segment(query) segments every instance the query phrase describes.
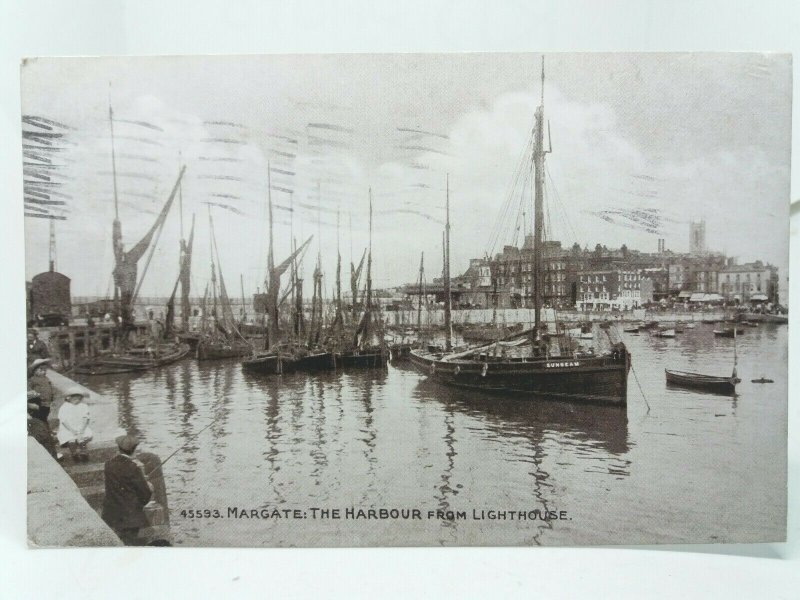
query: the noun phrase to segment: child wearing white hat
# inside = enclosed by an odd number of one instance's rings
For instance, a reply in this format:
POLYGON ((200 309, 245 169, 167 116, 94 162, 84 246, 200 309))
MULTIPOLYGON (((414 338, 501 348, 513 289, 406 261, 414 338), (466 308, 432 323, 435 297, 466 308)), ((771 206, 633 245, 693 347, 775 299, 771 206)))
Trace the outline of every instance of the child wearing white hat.
POLYGON ((88 405, 83 401, 86 394, 82 388, 74 387, 69 389, 65 395, 65 401, 58 412, 59 426, 57 434, 59 445, 68 447, 74 461, 88 461, 88 455, 86 448, 93 435, 90 426, 91 418, 88 405))

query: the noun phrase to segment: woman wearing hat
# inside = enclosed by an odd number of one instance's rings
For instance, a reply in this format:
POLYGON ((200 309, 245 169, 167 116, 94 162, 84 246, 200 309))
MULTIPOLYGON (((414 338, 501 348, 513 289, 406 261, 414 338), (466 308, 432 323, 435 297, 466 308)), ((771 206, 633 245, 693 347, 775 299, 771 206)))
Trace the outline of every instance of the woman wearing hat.
POLYGON ((69 389, 65 395, 65 400, 58 412, 59 427, 57 435, 61 447, 68 447, 74 461, 88 461, 88 455, 86 448, 93 435, 90 428, 91 417, 88 405, 84 401, 86 394, 82 388, 76 386, 69 389))

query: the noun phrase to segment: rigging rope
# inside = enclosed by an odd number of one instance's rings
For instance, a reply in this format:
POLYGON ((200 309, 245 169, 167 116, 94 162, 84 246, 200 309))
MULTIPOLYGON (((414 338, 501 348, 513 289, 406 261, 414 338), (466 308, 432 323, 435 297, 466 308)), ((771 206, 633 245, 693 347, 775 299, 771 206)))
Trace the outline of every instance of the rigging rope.
POLYGON ((639 381, 633 365, 631 365, 631 371, 638 386, 647 407, 647 413, 650 413, 651 408, 645 394, 643 389, 639 381))

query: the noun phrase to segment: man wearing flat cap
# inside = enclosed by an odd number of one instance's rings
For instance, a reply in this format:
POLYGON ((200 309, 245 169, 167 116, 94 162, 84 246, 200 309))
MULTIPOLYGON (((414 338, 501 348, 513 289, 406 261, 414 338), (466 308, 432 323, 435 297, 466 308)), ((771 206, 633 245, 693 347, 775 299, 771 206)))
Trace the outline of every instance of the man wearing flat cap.
POLYGON ((147 480, 138 462, 134 460, 133 455, 139 442, 135 435, 125 435, 115 438, 120 452, 105 463, 105 496, 102 513, 102 518, 117 534, 125 545, 137 545, 138 530, 147 525, 144 507, 152 497, 153 487, 147 480))

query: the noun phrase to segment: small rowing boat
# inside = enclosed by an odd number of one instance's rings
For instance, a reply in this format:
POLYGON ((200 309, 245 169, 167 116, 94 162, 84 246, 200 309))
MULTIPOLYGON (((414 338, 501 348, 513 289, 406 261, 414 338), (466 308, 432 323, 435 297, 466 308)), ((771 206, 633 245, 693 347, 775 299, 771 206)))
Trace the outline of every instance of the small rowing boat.
POLYGON ((672 386, 702 390, 713 393, 731 394, 735 393, 735 385, 741 381, 736 375, 735 370, 731 376, 725 377, 708 375, 690 372, 665 370, 667 384, 672 386))

